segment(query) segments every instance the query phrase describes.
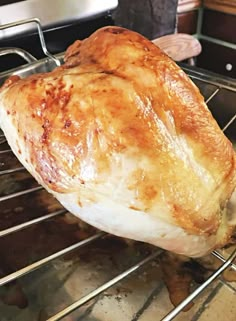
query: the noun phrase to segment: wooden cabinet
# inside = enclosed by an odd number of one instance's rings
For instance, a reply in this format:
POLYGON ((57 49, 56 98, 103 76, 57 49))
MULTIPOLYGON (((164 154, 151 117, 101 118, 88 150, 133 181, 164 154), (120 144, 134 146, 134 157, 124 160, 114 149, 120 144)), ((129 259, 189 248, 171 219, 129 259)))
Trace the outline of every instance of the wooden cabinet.
POLYGON ((236 1, 234 0, 203 0, 205 1, 203 3, 204 7, 209 8, 214 10, 231 14, 236 14, 236 1))
POLYGON ((200 0, 179 0, 178 3, 178 7, 177 12, 180 13, 187 12, 192 10, 201 6, 202 1, 200 0))
POLYGON ((183 13, 179 13, 177 17, 178 31, 180 33, 195 34, 197 31, 198 15, 198 11, 196 10, 192 10, 194 11, 191 11, 183 13))
POLYGON ((202 1, 200 0, 180 0, 178 1, 177 14, 177 29, 179 33, 195 34, 197 31, 198 11, 197 9, 201 6, 202 1))

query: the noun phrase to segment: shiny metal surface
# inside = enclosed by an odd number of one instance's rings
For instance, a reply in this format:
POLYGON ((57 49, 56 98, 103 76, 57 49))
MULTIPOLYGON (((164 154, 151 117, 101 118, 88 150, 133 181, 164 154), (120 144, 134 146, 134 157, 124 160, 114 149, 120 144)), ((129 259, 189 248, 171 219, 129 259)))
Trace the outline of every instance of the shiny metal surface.
POLYGON ((236 116, 235 114, 225 126, 225 127, 221 130, 226 131, 229 126, 236 120, 236 116))
POLYGON ((47 320, 48 321, 55 321, 60 320, 69 314, 73 311, 77 309, 108 289, 120 281, 136 271, 143 266, 153 260, 162 253, 162 250, 158 250, 153 253, 147 256, 147 257, 131 267, 104 284, 88 294, 88 295, 84 297, 77 301, 47 320))
POLYGON ((6 139, 2 137, 1 139, 0 137, 0 145, 4 144, 6 141, 6 139))
POLYGON ((221 274, 226 268, 230 266, 236 257, 236 249, 225 262, 224 264, 220 266, 220 268, 215 271, 208 279, 193 292, 183 301, 165 317, 160 321, 170 321, 174 319, 182 310, 208 287, 217 277, 221 275, 221 274))
MULTIPOLYGON (((231 78, 224 77, 218 74, 199 68, 195 68, 187 65, 183 63, 179 63, 180 67, 187 73, 189 77, 197 81, 199 81, 198 80, 204 84, 201 85, 205 86, 212 85, 217 86, 221 88, 227 89, 231 91, 236 92, 236 83, 235 79, 231 78)), ((203 87, 201 86, 200 90, 203 87)))
MULTIPOLYGON (((46 56, 53 60, 53 62, 57 65, 55 66, 60 66, 60 60, 58 59, 48 51, 45 41, 43 33, 40 19, 36 18, 29 18, 31 19, 26 19, 6 24, 4 24, 0 25, 0 31, 3 31, 24 25, 32 24, 33 23, 37 25, 38 32, 41 45, 43 51, 45 55, 46 56)), ((21 51, 18 52, 18 51, 13 50, 13 53, 16 53, 21 55, 21 51)), ((24 51, 23 50, 24 56, 25 57, 27 57, 24 51)), ((33 56, 30 58, 34 58, 33 61, 35 61, 36 60, 33 56)), ((31 55, 29 53, 28 59, 31 55)), ((33 62, 32 61, 28 61, 31 62, 33 62)), ((9 49, 8 52, 9 54, 9 49)))
MULTIPOLYGON (((213 251, 212 254, 214 256, 221 261, 225 263, 225 262, 228 260, 224 258, 219 252, 215 251, 213 251)), ((234 271, 236 272, 236 265, 232 263, 230 268, 234 271)))
POLYGON ((28 266, 10 274, 0 279, 0 286, 4 285, 20 277, 37 269, 51 261, 72 251, 88 244, 104 236, 106 234, 102 232, 98 232, 98 233, 88 238, 70 246, 47 257, 33 263, 34 264, 28 265, 28 266))
POLYGON ((7 47, 0 49, 0 57, 5 55, 14 54, 15 54, 21 57, 28 63, 30 63, 36 61, 37 59, 29 53, 23 49, 21 48, 7 47))
POLYGON ((7 149, 6 150, 2 150, 1 149, 0 154, 10 153, 11 151, 11 149, 7 149))
POLYGON ((8 170, 4 170, 0 171, 0 176, 9 174, 25 170, 25 168, 23 167, 19 167, 11 169, 8 170))
MULTIPOLYGON (((85 19, 103 14, 117 7, 118 3, 118 0, 69 0, 55 0, 51 1, 45 0, 28 0, 3 6, 1 6, 0 13, 0 20, 1 24, 6 24, 21 20, 34 18, 36 17, 40 19, 43 27, 52 27, 85 19)), ((0 40, 23 32, 35 30, 35 25, 30 25, 18 27, 10 30, 4 30, 0 31, 0 40)))
POLYGON ((14 198, 27 194, 29 194, 43 189, 43 187, 42 186, 38 186, 30 189, 23 190, 19 192, 14 193, 6 195, 7 196, 1 196, 0 198, 0 202, 1 202, 14 198))
POLYGON ((26 222, 12 227, 4 230, 0 231, 0 237, 1 237, 17 232, 26 228, 32 225, 40 223, 43 221, 53 218, 59 215, 62 215, 66 213, 66 210, 62 209, 64 210, 59 210, 55 212, 41 216, 40 217, 26 222))
POLYGON ((206 98, 206 104, 219 92, 220 88, 217 88, 210 96, 207 100, 206 98))
MULTIPOLYGON (((2 72, 0 72, 0 85, 9 77, 12 75, 17 75, 23 78, 36 73, 47 72, 52 70, 56 67, 54 63, 51 59, 47 58, 43 58, 32 63, 24 65, 20 67, 2 72)), ((63 61, 63 53, 59 54, 56 54, 55 57, 60 60, 61 64, 63 61)))

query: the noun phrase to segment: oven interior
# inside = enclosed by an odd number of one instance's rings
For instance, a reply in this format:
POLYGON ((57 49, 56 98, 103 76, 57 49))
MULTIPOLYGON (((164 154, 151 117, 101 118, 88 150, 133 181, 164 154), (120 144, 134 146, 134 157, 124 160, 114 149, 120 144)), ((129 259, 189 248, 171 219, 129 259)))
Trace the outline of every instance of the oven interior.
MULTIPOLYGON (((42 188, 20 164, 11 151, 2 132, 0 132, 0 255, 1 259, 0 270, 0 308, 2 321, 55 320, 119 321, 188 320, 201 321, 218 318, 229 321, 235 319, 236 309, 234 302, 236 290, 236 266, 233 262, 236 256, 236 251, 232 248, 212 252, 211 256, 215 258, 219 265, 198 282, 191 281, 189 295, 174 308, 169 299, 167 288, 163 280, 163 272, 161 264, 165 251, 146 244, 125 240, 99 231, 82 222, 70 214, 50 195, 42 188), (226 268, 231 268, 232 283, 222 276, 226 268), (194 304, 188 312, 182 312, 193 300, 194 304)), ((209 108, 222 129, 232 142, 236 143, 236 109, 235 105, 236 89, 236 82, 205 71, 182 64, 180 65, 196 84, 205 98, 209 108)), ((10 75, 15 74, 25 77, 33 73, 51 71, 55 66, 55 61, 49 58, 44 58, 10 70, 6 69, 0 73, 0 84, 10 75)), ((56 57, 61 63, 63 59, 63 53, 58 53, 56 57)), ((191 260, 190 262, 198 271, 201 267, 191 260)))

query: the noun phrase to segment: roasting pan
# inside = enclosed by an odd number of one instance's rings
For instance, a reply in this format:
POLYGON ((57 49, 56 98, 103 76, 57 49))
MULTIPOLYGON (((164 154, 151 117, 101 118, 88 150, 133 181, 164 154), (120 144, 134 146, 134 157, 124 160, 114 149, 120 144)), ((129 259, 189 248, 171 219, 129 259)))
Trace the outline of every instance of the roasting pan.
MULTIPOLYGON (((233 248, 213 252, 212 257, 217 258, 219 264, 217 269, 209 273, 208 277, 199 283, 192 282, 190 295, 175 308, 170 302, 167 289, 163 282, 159 258, 165 253, 161 249, 139 242, 133 242, 109 235, 90 227, 70 214, 30 176, 17 160, 7 144, 4 135, 0 131, 0 286, 0 321, 64 320, 109 321, 135 321, 184 320, 201 321, 209 320, 234 321, 236 314, 236 281, 228 282, 221 275, 230 266, 232 273, 232 280, 236 280, 236 266, 233 262, 236 256, 236 252, 233 248), (195 304, 188 312, 182 312, 185 307, 194 300, 195 304)), ((236 81, 182 64, 180 65, 200 89, 211 111, 222 129, 232 142, 236 143, 236 81)), ((31 62, 18 68, 0 73, 0 86, 11 74, 25 77, 34 73, 51 71, 58 64, 63 62, 63 53, 37 61, 26 53, 19 53, 31 62)))

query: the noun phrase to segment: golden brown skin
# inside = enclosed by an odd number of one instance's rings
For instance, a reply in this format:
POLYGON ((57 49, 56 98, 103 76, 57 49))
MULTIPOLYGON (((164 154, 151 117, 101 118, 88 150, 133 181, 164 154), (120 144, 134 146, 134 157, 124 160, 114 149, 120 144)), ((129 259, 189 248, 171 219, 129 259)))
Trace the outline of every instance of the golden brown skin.
MULTIPOLYGON (((125 203, 128 208, 155 215, 155 205, 164 202, 170 214, 166 216, 159 214, 166 221, 181 227, 190 233, 198 235, 211 235, 217 233, 222 220, 221 211, 230 197, 236 185, 235 156, 231 143, 224 135, 208 110, 198 89, 178 66, 156 46, 137 33, 118 27, 106 27, 99 30, 84 41, 78 41, 69 47, 65 55, 65 64, 50 73, 33 75, 24 80, 11 79, 2 89, 4 93, 2 101, 13 123, 18 129, 19 138, 24 141, 27 148, 26 162, 32 164, 36 172, 34 176, 50 190, 60 193, 69 193, 81 188, 87 187, 92 190, 99 186, 106 186, 108 178, 114 174, 114 167, 120 168, 121 161, 117 160, 117 155, 126 154, 133 158, 134 166, 124 184, 133 196, 117 200, 125 203), (146 166, 139 165, 145 155, 146 166)), ((231 233, 230 227, 219 244, 226 242, 231 233)), ((96 202, 98 196, 91 194, 89 202, 96 202)), ((79 206, 85 206, 82 197, 78 201, 79 206)), ((22 152, 19 146, 18 155, 22 152)))

